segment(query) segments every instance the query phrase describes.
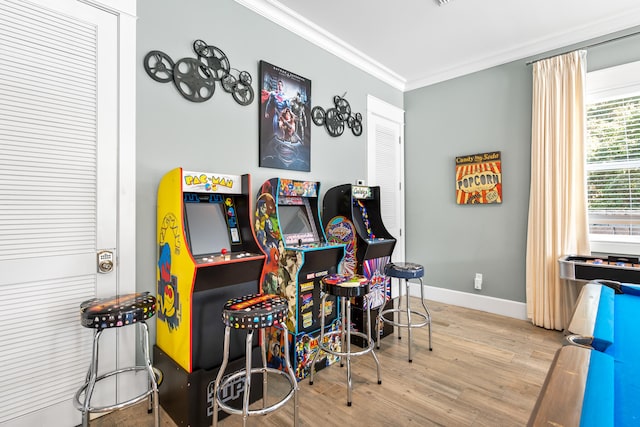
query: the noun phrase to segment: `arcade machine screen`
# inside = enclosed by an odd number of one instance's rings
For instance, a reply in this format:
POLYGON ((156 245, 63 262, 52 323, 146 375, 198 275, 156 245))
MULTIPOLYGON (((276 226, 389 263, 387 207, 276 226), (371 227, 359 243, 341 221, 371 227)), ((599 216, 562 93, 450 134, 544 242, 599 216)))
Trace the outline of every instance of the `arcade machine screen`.
POLYGON ((301 243, 311 243, 319 240, 315 232, 309 217, 309 210, 307 206, 303 205, 279 205, 278 209, 279 221, 283 236, 287 245, 295 245, 301 243))
POLYGON ((225 217, 225 207, 223 203, 210 200, 208 196, 206 200, 185 201, 185 227, 192 255, 195 257, 221 252, 224 247, 229 251, 231 242, 225 217))

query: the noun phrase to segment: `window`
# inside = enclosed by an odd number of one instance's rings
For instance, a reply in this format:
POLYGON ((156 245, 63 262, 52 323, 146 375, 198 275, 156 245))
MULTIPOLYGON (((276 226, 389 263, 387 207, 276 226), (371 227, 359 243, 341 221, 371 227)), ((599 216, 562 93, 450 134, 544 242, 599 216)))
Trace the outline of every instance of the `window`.
POLYGON ((640 63, 634 63, 588 73, 587 80, 587 123, 586 164, 589 228, 590 240, 593 252, 635 254, 640 253, 640 63))

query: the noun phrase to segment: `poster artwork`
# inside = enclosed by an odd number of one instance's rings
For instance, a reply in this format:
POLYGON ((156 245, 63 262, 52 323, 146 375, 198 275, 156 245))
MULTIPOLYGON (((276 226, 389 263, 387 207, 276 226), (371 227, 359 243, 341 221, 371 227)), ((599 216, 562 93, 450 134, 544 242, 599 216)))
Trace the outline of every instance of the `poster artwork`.
POLYGON ((259 129, 259 167, 265 167, 310 172, 310 123, 309 116, 311 101, 311 81, 294 73, 260 60, 261 100, 260 104, 259 129))
POLYGON ((483 153, 456 157, 456 200, 457 204, 498 204, 502 203, 502 187, 501 156, 500 152, 483 153))

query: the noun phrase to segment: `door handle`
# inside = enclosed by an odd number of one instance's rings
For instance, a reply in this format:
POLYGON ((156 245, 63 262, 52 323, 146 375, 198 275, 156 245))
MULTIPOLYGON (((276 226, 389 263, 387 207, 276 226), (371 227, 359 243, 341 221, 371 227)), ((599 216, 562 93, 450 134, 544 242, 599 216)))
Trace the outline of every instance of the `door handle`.
POLYGON ((106 274, 112 271, 114 266, 113 257, 113 252, 106 250, 102 250, 97 252, 97 271, 102 274, 106 274))

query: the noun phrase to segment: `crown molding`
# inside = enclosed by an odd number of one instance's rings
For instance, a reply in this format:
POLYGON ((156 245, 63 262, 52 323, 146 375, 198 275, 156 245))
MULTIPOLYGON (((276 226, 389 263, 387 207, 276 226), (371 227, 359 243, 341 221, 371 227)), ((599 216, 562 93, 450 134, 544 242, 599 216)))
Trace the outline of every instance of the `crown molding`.
POLYGON ((590 23, 584 26, 567 28, 564 32, 551 34, 544 37, 505 49, 493 55, 475 59, 449 68, 427 74, 424 77, 407 81, 405 91, 413 90, 511 62, 532 58, 536 56, 545 55, 556 50, 588 48, 589 41, 600 38, 606 41, 607 36, 627 30, 640 24, 640 8, 625 13, 590 23))
POLYGON ((581 27, 567 27, 563 33, 548 34, 543 38, 538 39, 507 48, 492 55, 472 59, 441 70, 429 70, 421 77, 409 80, 388 68, 307 19, 276 0, 235 0, 236 2, 327 51, 378 79, 403 92, 420 88, 504 64, 529 58, 581 43, 631 28, 640 24, 640 8, 627 11, 623 14, 592 22, 581 27))
POLYGON ((401 91, 405 91, 406 79, 332 34, 275 0, 235 0, 236 2, 284 28, 303 38, 378 79, 401 91))

